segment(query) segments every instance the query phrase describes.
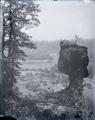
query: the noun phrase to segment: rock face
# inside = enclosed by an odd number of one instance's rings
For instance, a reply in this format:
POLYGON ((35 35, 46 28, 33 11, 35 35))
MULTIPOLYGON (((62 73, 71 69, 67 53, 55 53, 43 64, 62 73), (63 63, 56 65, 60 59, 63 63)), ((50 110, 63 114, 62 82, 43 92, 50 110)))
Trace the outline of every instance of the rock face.
POLYGON ((58 69, 59 71, 69 75, 69 78, 70 84, 68 85, 74 88, 79 86, 82 87, 83 77, 86 77, 88 74, 87 66, 88 66, 89 61, 87 48, 83 46, 80 46, 70 42, 66 41, 61 41, 60 44, 61 49, 60 50, 60 56, 58 62, 58 69))
POLYGON ((60 71, 67 74, 71 74, 75 73, 75 75, 78 71, 78 73, 81 72, 81 74, 84 78, 85 77, 88 75, 87 65, 88 66, 89 61, 87 49, 86 47, 77 45, 69 42, 67 41, 61 41, 60 44, 61 49, 60 51, 60 55, 58 63, 58 67, 59 71, 60 71))

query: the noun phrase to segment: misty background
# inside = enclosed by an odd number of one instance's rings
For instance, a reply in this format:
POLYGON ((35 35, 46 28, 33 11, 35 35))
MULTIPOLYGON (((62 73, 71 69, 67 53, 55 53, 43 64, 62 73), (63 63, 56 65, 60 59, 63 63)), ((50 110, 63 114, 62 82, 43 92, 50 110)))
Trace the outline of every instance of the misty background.
POLYGON ((77 39, 77 45, 78 44, 83 45, 88 47, 88 50, 90 61, 94 61, 92 60, 93 54, 93 46, 95 35, 94 30, 95 32, 95 26, 94 28, 95 22, 95 15, 93 11, 95 11, 95 5, 92 3, 74 2, 66 1, 68 2, 58 1, 55 2, 51 1, 37 1, 40 5, 41 12, 39 14, 40 25, 37 27, 32 28, 28 26, 27 26, 21 30, 29 34, 32 38, 31 40, 35 43, 36 47, 36 49, 32 50, 25 48, 27 49, 24 49, 27 55, 26 61, 27 64, 26 64, 23 64, 24 70, 27 66, 27 69, 37 66, 39 66, 37 62, 37 61, 41 63, 42 60, 42 64, 40 64, 40 67, 43 67, 45 64, 47 67, 51 67, 51 65, 57 64, 59 55, 60 47, 60 41, 62 40, 66 40, 73 41, 77 39), (33 65, 32 63, 30 68, 30 63, 30 62, 33 62, 33 65), (48 64, 47 66, 45 62, 49 63, 48 64), (29 66, 27 65, 28 64, 29 62, 29 66), (34 64, 37 63, 37 65, 34 64), (35 62, 33 61, 36 60, 35 62))

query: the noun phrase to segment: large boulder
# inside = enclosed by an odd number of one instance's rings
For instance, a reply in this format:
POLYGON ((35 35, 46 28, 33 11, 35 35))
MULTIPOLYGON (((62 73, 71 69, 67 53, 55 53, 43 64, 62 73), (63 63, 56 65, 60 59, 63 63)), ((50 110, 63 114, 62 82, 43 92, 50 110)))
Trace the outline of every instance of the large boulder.
POLYGON ((88 66, 89 61, 87 48, 83 46, 80 46, 70 42, 66 41, 61 41, 60 44, 61 49, 60 50, 60 56, 58 62, 58 67, 59 71, 65 73, 69 75, 82 75, 82 77, 86 77, 88 74, 87 66, 88 66))

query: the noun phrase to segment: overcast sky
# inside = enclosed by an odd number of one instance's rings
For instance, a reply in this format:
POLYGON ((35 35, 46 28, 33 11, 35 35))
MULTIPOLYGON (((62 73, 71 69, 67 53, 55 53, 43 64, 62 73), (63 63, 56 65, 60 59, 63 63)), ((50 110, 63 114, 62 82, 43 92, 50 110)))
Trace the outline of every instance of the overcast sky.
POLYGON ((95 38, 95 6, 94 4, 78 2, 64 2, 60 1, 55 2, 43 1, 45 2, 41 1, 38 3, 40 4, 41 12, 39 14, 39 19, 41 23, 39 26, 31 29, 29 28, 26 32, 30 35, 32 35, 34 41, 35 40, 49 40, 66 39, 72 39, 76 34, 80 37, 87 38, 95 38))

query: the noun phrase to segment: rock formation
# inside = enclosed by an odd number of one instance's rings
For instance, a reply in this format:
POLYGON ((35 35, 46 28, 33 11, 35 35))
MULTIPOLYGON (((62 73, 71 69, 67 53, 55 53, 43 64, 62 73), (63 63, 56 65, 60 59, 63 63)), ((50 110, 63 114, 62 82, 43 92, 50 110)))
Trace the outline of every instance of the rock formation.
POLYGON ((61 101, 69 106, 73 106, 73 104, 76 104, 80 102, 80 99, 82 95, 83 89, 83 77, 87 77, 88 73, 87 67, 89 62, 88 53, 87 48, 84 46, 80 46, 76 44, 72 43, 68 41, 61 41, 60 44, 61 49, 60 50, 60 56, 58 62, 58 69, 59 71, 69 75, 69 87, 64 90, 60 91, 59 94, 60 94, 59 99, 61 99, 61 101))
POLYGON ((59 71, 65 73, 69 75, 69 78, 70 82, 69 86, 72 86, 73 88, 77 87, 81 85, 83 81, 83 77, 87 77, 88 73, 87 67, 89 62, 88 53, 87 48, 86 47, 77 45, 67 41, 61 41, 60 44, 61 49, 60 50, 60 56, 58 62, 58 67, 59 71))

